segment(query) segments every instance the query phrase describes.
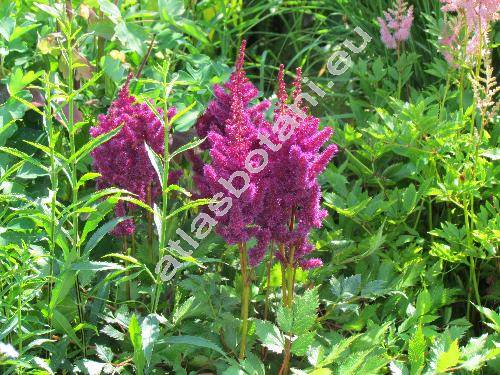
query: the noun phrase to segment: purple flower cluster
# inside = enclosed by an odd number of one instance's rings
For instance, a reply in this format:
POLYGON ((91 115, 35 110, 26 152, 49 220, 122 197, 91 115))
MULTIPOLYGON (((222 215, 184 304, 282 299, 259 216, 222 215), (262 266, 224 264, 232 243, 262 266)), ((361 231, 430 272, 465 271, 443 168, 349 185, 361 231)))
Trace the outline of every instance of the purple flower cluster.
MULTIPOLYGON (((137 195, 140 200, 146 202, 149 193, 152 202, 162 191, 155 171, 148 156, 145 145, 146 142, 156 153, 162 155, 164 151, 164 130, 162 124, 146 103, 138 103, 129 91, 130 76, 126 83, 120 90, 117 98, 111 105, 107 114, 99 116, 97 126, 90 129, 90 136, 95 137, 107 133, 122 125, 120 132, 107 142, 101 145, 92 151, 94 169, 101 175, 98 181, 98 188, 119 187, 137 195)), ((135 230, 133 219, 126 219, 118 224, 112 234, 119 236, 125 236, 133 234, 135 230)), ((115 207, 115 213, 118 218, 126 215, 126 204, 120 201, 115 207)), ((175 171, 168 177, 172 183, 179 178, 183 171, 175 171)), ((175 108, 171 107, 167 116, 172 117, 175 113, 175 108)))
MULTIPOLYGON (((320 207, 321 191, 317 178, 337 151, 337 146, 332 144, 320 151, 332 134, 332 128, 319 129, 320 119, 307 114, 308 108, 301 103, 301 69, 297 68, 291 104, 286 103, 288 99, 283 76, 283 65, 281 65, 278 77, 278 101, 274 114, 273 125, 267 129, 267 135, 270 142, 267 148, 270 154, 268 166, 263 173, 265 177, 265 197, 264 208, 258 217, 256 222, 267 234, 264 238, 285 246, 285 260, 282 253, 276 253, 279 259, 286 262, 290 260, 292 251, 294 266, 299 265, 305 269, 314 268, 323 264, 320 259, 307 259, 306 255, 312 252, 315 247, 308 242, 308 235, 312 228, 319 228, 328 212, 320 207)), ((250 252, 250 264, 255 265, 260 262, 265 253, 261 245, 250 252)))
POLYGON ((229 244, 245 242, 256 233, 256 228, 251 226, 257 213, 261 211, 263 202, 262 190, 258 187, 261 176, 252 174, 247 181, 242 177, 230 178, 234 174, 245 170, 245 160, 250 151, 257 148, 259 143, 258 131, 266 122, 263 114, 269 107, 269 102, 265 101, 250 107, 250 102, 258 96, 258 89, 249 81, 243 68, 245 41, 241 46, 235 70, 232 74, 229 81, 224 87, 215 86, 216 99, 211 102, 204 114, 197 123, 196 127, 199 137, 207 137, 207 147, 210 151, 211 163, 195 169, 198 173, 194 178, 202 196, 219 198, 232 195, 236 196, 228 213, 219 218, 216 230, 229 244), (224 179, 228 184, 221 184, 218 179, 224 179))
POLYGON ((381 39, 388 49, 397 49, 399 44, 407 40, 410 35, 410 31, 413 21, 413 6, 408 6, 404 0, 397 0, 395 8, 384 11, 384 19, 380 17, 377 18, 380 26, 381 39))
POLYGON ((196 125, 199 137, 207 136, 207 145, 211 158, 210 163, 203 165, 199 159, 194 159, 195 181, 202 196, 219 199, 229 196, 235 197, 224 215, 218 215, 216 230, 229 244, 243 243, 255 236, 258 245, 249 250, 249 264, 255 267, 262 259, 271 241, 280 244, 281 250, 277 255, 281 261, 291 263, 289 258, 293 257, 293 266, 300 266, 307 269, 320 266, 322 262, 318 259, 305 259, 314 248, 308 241, 308 234, 313 227, 319 227, 327 212, 320 208, 321 191, 317 179, 337 150, 335 145, 328 146, 323 152, 319 151, 332 135, 332 128, 319 129, 319 118, 305 114, 309 109, 301 104, 301 70, 297 69, 297 77, 293 84, 292 103, 288 103, 282 65, 278 77, 278 100, 272 123, 265 120, 265 113, 270 106, 267 100, 251 105, 258 95, 258 89, 247 79, 243 66, 245 44, 243 42, 235 70, 225 87, 216 86, 214 99, 196 125))

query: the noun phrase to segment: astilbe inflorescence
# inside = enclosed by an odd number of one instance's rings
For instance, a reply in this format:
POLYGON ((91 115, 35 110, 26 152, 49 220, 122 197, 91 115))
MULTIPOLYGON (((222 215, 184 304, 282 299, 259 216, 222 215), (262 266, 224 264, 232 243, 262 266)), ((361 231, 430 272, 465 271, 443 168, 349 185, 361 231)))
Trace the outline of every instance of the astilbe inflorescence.
POLYGON ((480 111, 484 122, 492 121, 495 116, 500 112, 500 103, 497 99, 498 93, 500 92, 500 88, 495 77, 491 61, 491 52, 488 50, 484 57, 483 75, 474 76, 469 73, 468 77, 471 83, 473 92, 477 107, 480 111))
POLYGON ((265 239, 281 245, 281 251, 277 252, 277 257, 283 262, 289 262, 293 256, 292 266, 300 265, 304 269, 314 268, 322 265, 322 260, 315 258, 307 259, 307 255, 315 248, 307 239, 312 228, 319 228, 328 212, 320 207, 321 190, 317 178, 337 151, 337 146, 332 144, 321 150, 333 133, 330 127, 319 130, 320 119, 306 113, 310 110, 300 101, 301 87, 301 69, 297 68, 292 99, 294 105, 286 103, 288 99, 283 76, 283 66, 280 66, 278 77, 278 100, 274 114, 273 124, 263 130, 274 145, 280 145, 278 150, 269 149, 269 161, 260 186, 265 190, 264 207, 256 222, 261 229, 263 242, 254 249, 249 252, 250 264, 255 265, 259 263, 265 254, 265 239), (280 134, 287 134, 280 139, 280 134), (277 128, 284 130, 276 132, 277 128))
MULTIPOLYGON (((162 155, 164 150, 164 130, 161 122, 146 103, 138 103, 135 97, 130 94, 129 88, 130 76, 119 92, 117 98, 111 105, 107 114, 99 116, 97 126, 91 128, 89 132, 92 138, 107 133, 118 127, 123 126, 121 130, 111 139, 92 151, 94 169, 101 174, 98 180, 98 188, 116 187, 124 189, 136 195, 141 200, 145 202, 149 198, 152 202, 161 192, 160 184, 156 173, 149 159, 145 144, 146 142, 157 154, 162 155)), ((125 236, 133 234, 135 230, 133 219, 126 219, 118 224, 112 233, 118 236, 125 236)), ((115 213, 117 217, 126 216, 127 208, 132 209, 121 200, 115 207, 115 213)), ((169 175, 169 181, 172 183, 180 177, 181 172, 175 171, 169 175)), ((175 113, 175 108, 171 107, 167 115, 171 118, 175 113)))
MULTIPOLYGON (((207 164, 201 164, 199 159, 195 161, 195 173, 194 180, 200 191, 200 196, 209 197, 236 196, 219 182, 221 178, 228 181, 233 173, 246 170, 245 165, 246 158, 250 151, 259 146, 258 131, 266 123, 264 112, 269 108, 269 104, 266 100, 254 105, 249 104, 258 96, 258 90, 248 79, 243 68, 245 47, 247 43, 243 42, 241 46, 235 69, 225 87, 215 86, 215 99, 209 104, 207 109, 196 125, 199 137, 207 137, 206 146, 209 150, 211 161, 207 164)), ((218 218, 216 232, 224 238, 226 242, 230 244, 243 243, 255 235, 257 230, 254 225, 255 218, 262 209, 263 191, 259 187, 261 175, 256 174, 249 174, 248 188, 243 189, 243 179, 239 177, 234 178, 233 185, 237 191, 244 190, 232 202, 232 206, 226 214, 218 218)))
POLYGON ((407 40, 410 35, 410 30, 414 19, 413 12, 413 6, 409 6, 404 0, 397 0, 395 7, 384 12, 384 18, 378 17, 377 19, 380 26, 381 39, 387 48, 392 49, 397 49, 401 43, 407 40))
POLYGON ((444 58, 452 65, 456 65, 456 61, 462 59, 474 63, 477 57, 485 55, 489 41, 488 34, 488 30, 490 23, 500 19, 500 1, 496 0, 440 0, 443 4, 442 8, 443 12, 456 14, 446 22, 440 42, 444 47, 444 58))

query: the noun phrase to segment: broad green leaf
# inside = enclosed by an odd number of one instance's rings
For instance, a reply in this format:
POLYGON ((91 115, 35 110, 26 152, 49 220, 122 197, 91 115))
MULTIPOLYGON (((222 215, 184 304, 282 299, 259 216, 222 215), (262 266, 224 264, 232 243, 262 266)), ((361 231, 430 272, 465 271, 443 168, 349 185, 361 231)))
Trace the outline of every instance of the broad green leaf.
POLYGON ((313 327, 317 318, 317 310, 319 306, 319 301, 317 289, 307 289, 303 295, 294 297, 292 309, 293 319, 291 332, 294 334, 299 335, 303 334, 313 327))
POLYGON ((183 344, 201 347, 213 350, 217 352, 225 357, 227 357, 226 353, 217 345, 210 341, 204 338, 195 336, 184 335, 180 336, 174 336, 166 337, 160 341, 165 344, 175 345, 179 345, 183 344))
POLYGON ((457 340, 452 341, 447 351, 439 353, 437 361, 436 371, 439 373, 444 372, 448 369, 457 365, 459 361, 460 357, 460 350, 458 344, 458 338, 457 340))
POLYGON ((150 364, 154 346, 160 332, 159 328, 159 324, 158 320, 154 314, 149 314, 143 321, 141 325, 142 341, 142 346, 146 360, 148 367, 150 364))
POLYGON ((130 218, 126 217, 116 217, 103 225, 95 231, 86 244, 84 248, 84 254, 87 255, 101 240, 104 236, 115 228, 117 224, 130 218))
POLYGON ((72 341, 74 341, 83 351, 83 346, 81 342, 77 336, 73 328, 69 322, 63 314, 61 314, 57 309, 53 311, 53 320, 59 325, 72 341))
POLYGON ((408 353, 408 358, 410 363, 411 369, 411 375, 418 375, 422 372, 425 361, 425 353, 427 348, 424 333, 423 335, 422 327, 419 325, 416 330, 415 334, 411 338, 409 342, 408 353))
POLYGON ((260 320, 255 320, 256 335, 261 341, 263 346, 276 353, 282 353, 284 349, 285 341, 285 337, 276 326, 269 322, 260 320))
POLYGON ((60 278, 58 278, 55 284, 49 304, 49 311, 53 310, 62 302, 69 292, 74 286, 76 274, 74 271, 68 269, 68 270, 64 271, 60 278))
POLYGON ((360 369, 363 365, 365 363, 366 359, 372 350, 361 351, 352 353, 345 359, 341 363, 338 368, 337 375, 356 375, 360 374, 360 369))
POLYGON ((300 335, 292 342, 291 351, 294 355, 301 356, 305 356, 310 345, 314 342, 315 334, 314 332, 307 332, 305 333, 300 335))
POLYGON ((126 23, 122 21, 117 24, 115 28, 115 34, 118 39, 123 45, 126 48, 136 53, 140 56, 144 56, 146 52, 147 48, 147 43, 144 42, 149 38, 147 32, 138 24, 130 23, 126 23))
POLYGON ((111 20, 115 22, 121 19, 121 13, 119 9, 114 3, 109 0, 98 0, 98 3, 101 11, 111 19, 111 20))
POLYGON ((158 0, 158 7, 160 14, 164 20, 168 20, 174 17, 174 18, 182 15, 185 11, 184 6, 184 0, 158 0))
POLYGON ((320 362, 318 366, 327 366, 335 362, 351 345, 360 335, 354 335, 349 337, 342 340, 338 343, 332 346, 328 355, 320 362))
POLYGON ((428 290, 424 288, 424 290, 420 292, 417 298, 416 308, 417 312, 417 316, 422 316, 429 312, 430 312, 432 305, 432 298, 428 290))
POLYGON ((145 358, 142 345, 142 337, 141 328, 135 314, 133 314, 130 320, 128 330, 130 338, 134 351, 133 360, 138 374, 141 375, 144 373, 145 363, 145 358))

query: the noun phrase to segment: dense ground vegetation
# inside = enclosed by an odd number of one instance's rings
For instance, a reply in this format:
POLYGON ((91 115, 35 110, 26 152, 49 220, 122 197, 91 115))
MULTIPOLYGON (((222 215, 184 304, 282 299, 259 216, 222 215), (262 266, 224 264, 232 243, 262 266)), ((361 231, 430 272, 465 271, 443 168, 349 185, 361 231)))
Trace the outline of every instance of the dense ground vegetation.
MULTIPOLYGON (((382 374, 499 373, 500 293, 498 246, 500 238, 498 76, 499 6, 496 0, 324 0, 191 0, 15 0, 0 2, 0 373, 5 374, 340 374, 382 374), (269 160, 262 172, 248 174, 249 191, 236 198, 227 214, 210 223, 229 189, 216 182, 246 168, 248 154, 263 156, 264 149, 269 160), (273 131, 285 118, 298 126, 290 137, 284 140, 273 131), (282 149, 275 152, 259 138, 264 134, 282 149)), ((249 158, 252 169, 260 167, 257 158, 249 158)))

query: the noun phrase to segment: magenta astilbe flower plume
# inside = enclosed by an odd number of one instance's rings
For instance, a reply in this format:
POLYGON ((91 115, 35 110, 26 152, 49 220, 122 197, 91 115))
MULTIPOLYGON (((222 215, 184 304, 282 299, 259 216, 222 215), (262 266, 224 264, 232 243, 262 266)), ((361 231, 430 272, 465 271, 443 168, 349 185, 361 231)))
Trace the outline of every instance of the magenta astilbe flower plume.
MULTIPOLYGON (((151 199, 154 200, 161 192, 157 175, 150 161, 145 146, 145 142, 157 153, 162 155, 164 151, 164 130, 160 121, 145 103, 138 103, 134 97, 130 95, 129 88, 130 77, 118 93, 118 97, 111 105, 106 115, 100 115, 97 126, 91 128, 89 132, 93 138, 106 133, 122 125, 120 132, 107 142, 101 145, 91 152, 94 169, 101 175, 98 181, 98 188, 116 187, 125 189, 138 196, 145 203, 149 189, 151 189, 151 199)), ((119 223, 114 229, 113 234, 118 235, 131 235, 136 228, 130 218, 119 223)), ((126 215, 126 205, 122 202, 115 206, 115 215, 121 217, 126 215)), ((169 176, 171 184, 180 177, 177 170, 169 176)), ((175 108, 171 108, 167 116, 172 117, 175 113, 175 108)))
POLYGON ((404 0, 397 0, 395 8, 384 11, 384 18, 378 17, 377 19, 379 23, 382 42, 390 49, 397 49, 399 44, 407 40, 410 35, 410 30, 414 19, 413 12, 413 6, 409 6, 404 0))
POLYGON ((200 160, 196 159, 195 175, 194 179, 200 191, 200 195, 206 197, 214 197, 219 193, 232 198, 232 206, 228 213, 218 218, 216 230, 229 244, 245 242, 253 236, 257 235, 257 229, 253 226, 256 216, 262 207, 263 193, 259 186, 260 175, 248 173, 249 178, 248 187, 243 190, 244 185, 243 177, 235 177, 232 184, 237 191, 244 190, 240 196, 236 196, 219 182, 220 178, 229 181, 234 172, 246 171, 245 160, 250 151, 258 147, 258 129, 266 124, 264 113, 270 105, 267 101, 251 106, 250 102, 258 96, 258 91, 253 84, 249 81, 243 68, 245 45, 245 40, 241 46, 235 70, 232 74, 229 82, 223 88, 216 86, 215 93, 216 97, 209 105, 206 111, 197 124, 198 134, 202 137, 207 135, 207 143, 210 149, 211 162, 200 168, 200 160))
MULTIPOLYGON (((224 86, 218 85, 214 85, 214 91, 215 99, 210 102, 204 113, 198 120, 195 126, 197 133, 200 138, 204 138, 211 132, 223 135, 226 135, 226 124, 231 115, 231 108, 236 91, 238 91, 239 99, 249 116, 252 122, 260 122, 262 114, 269 108, 270 104, 267 100, 260 102, 253 106, 249 105, 258 95, 258 89, 249 81, 243 68, 244 58, 245 41, 243 41, 240 50, 240 54, 236 63, 235 71, 231 75, 230 79, 224 86)), ((202 149, 211 149, 210 138, 208 142, 204 142, 201 146, 202 149)))
MULTIPOLYGON (((310 115, 305 117, 294 112, 291 106, 286 103, 287 97, 283 80, 283 66, 281 66, 278 78, 278 101, 275 112, 274 125, 287 128, 284 124, 285 118, 294 119, 296 125, 289 138, 281 142, 277 133, 273 132, 271 124, 267 131, 270 140, 275 144, 281 144, 281 148, 276 151, 269 150, 269 162, 261 182, 262 189, 266 191, 264 201, 264 207, 256 222, 260 227, 262 232, 267 231, 270 239, 277 243, 285 244, 289 250, 294 247, 294 265, 300 265, 306 268, 316 267, 320 265, 320 260, 307 260, 306 256, 314 249, 307 239, 311 229, 320 227, 327 213, 320 205, 321 191, 317 178, 337 151, 337 146, 332 144, 321 150, 332 134, 332 130, 329 126, 319 130, 319 119, 310 115)), ((297 106, 305 113, 308 109, 298 102, 301 86, 301 72, 300 67, 297 71, 297 77, 293 85, 295 89, 292 96, 295 100, 297 106)), ((249 252, 250 264, 255 265, 260 262, 264 253, 258 250, 249 252)), ((288 262, 278 252, 277 256, 284 262, 288 262)))
POLYGON ((446 23, 440 42, 445 47, 444 54, 446 60, 452 65, 456 65, 455 60, 459 60, 463 42, 461 37, 461 33, 465 34, 466 41, 466 47, 464 53, 465 60, 470 61, 474 61, 476 56, 482 56, 488 46, 489 40, 488 33, 490 23, 494 22, 500 19, 500 1, 496 0, 440 0, 443 4, 442 9, 443 12, 456 14, 456 16, 446 23))

